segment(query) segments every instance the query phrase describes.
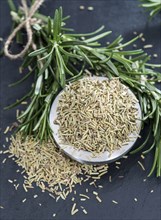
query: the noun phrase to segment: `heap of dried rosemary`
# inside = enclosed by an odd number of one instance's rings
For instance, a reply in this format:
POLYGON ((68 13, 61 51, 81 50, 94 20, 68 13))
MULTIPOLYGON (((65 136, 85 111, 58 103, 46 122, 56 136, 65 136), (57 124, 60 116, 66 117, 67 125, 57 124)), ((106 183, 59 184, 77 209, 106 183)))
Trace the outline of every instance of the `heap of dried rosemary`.
POLYGON ((53 142, 50 141, 45 144, 41 144, 38 140, 37 143, 33 137, 29 137, 24 141, 22 135, 18 134, 12 138, 11 144, 9 149, 9 153, 16 158, 15 162, 24 169, 25 173, 24 187, 25 191, 33 187, 33 183, 40 187, 43 191, 47 191, 51 193, 58 198, 60 197, 65 200, 68 194, 73 191, 74 186, 77 184, 81 184, 83 181, 100 179, 101 176, 107 173, 108 169, 108 165, 95 166, 91 165, 87 165, 81 164, 68 158, 61 152, 58 149, 53 142))
POLYGON ((138 115, 138 111, 136 107, 137 100, 135 98, 131 93, 129 95, 128 87, 126 87, 116 78, 110 80, 106 80, 100 81, 100 80, 86 77, 67 86, 61 96, 59 100, 58 110, 58 116, 55 123, 59 124, 59 132, 63 142, 67 143, 74 146, 75 148, 89 151, 93 153, 101 153, 105 151, 113 152, 112 151, 120 148, 123 144, 127 143, 130 139, 129 135, 133 133, 137 136, 137 129, 136 120, 138 115))

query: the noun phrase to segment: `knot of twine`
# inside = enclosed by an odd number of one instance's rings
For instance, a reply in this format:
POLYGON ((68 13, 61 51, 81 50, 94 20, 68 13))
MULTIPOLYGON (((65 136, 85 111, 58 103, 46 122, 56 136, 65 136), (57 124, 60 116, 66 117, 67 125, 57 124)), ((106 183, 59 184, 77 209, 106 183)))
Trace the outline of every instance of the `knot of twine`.
POLYGON ((32 17, 44 1, 45 0, 35 0, 34 4, 32 5, 30 9, 28 8, 26 0, 21 0, 22 8, 25 14, 25 18, 14 30, 8 38, 6 42, 5 43, 4 48, 4 52, 6 56, 12 59, 16 59, 22 57, 27 51, 32 43, 33 36, 32 29, 31 24, 32 26, 32 17), (13 54, 9 52, 9 47, 12 41, 15 37, 18 31, 22 29, 24 27, 25 27, 27 34, 27 42, 24 48, 21 52, 17 54, 13 54))

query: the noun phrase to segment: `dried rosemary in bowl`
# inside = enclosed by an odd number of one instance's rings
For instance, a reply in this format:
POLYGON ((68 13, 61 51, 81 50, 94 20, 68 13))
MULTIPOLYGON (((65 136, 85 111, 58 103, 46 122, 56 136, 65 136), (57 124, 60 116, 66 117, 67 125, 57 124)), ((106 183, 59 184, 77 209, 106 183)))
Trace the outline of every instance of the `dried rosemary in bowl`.
POLYGON ((57 119, 53 122, 59 125, 59 134, 62 142, 71 145, 75 148, 95 153, 102 153, 106 151, 111 152, 120 148, 121 146, 130 141, 130 134, 138 135, 137 119, 138 115, 138 110, 135 104, 139 101, 133 95, 129 93, 129 89, 120 82, 118 78, 99 80, 92 77, 86 77, 66 86, 60 97, 57 109, 58 113, 57 119))

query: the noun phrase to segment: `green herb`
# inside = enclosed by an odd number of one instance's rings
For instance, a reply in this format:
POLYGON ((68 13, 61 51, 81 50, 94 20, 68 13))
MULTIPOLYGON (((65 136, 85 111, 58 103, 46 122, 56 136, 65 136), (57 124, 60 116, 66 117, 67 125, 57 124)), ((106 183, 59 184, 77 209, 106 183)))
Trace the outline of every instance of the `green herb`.
POLYGON ((142 4, 140 6, 144 8, 148 11, 150 11, 150 17, 152 17, 159 13, 161 10, 161 1, 159 0, 141 0, 142 4))
MULTIPOLYGON (((58 93, 67 83, 72 82, 82 77, 86 69, 88 69, 96 75, 101 75, 109 77, 107 78, 118 77, 125 85, 129 86, 139 99, 141 106, 143 118, 143 124, 148 123, 151 125, 149 133, 154 137, 154 143, 149 149, 144 151, 144 153, 148 153, 153 149, 155 150, 154 161, 150 174, 151 175, 155 169, 158 176, 161 176, 161 91, 157 89, 154 83, 161 81, 161 74, 152 69, 161 65, 156 66, 152 64, 147 63, 151 58, 142 50, 125 50, 126 47, 130 45, 138 39, 137 37, 127 42, 123 42, 123 37, 120 36, 107 46, 103 46, 97 41, 100 39, 110 34, 111 32, 100 33, 104 27, 102 27, 92 33, 84 34, 76 34, 70 29, 65 27, 65 20, 70 17, 63 18, 62 7, 55 11, 55 12, 54 18, 45 16, 40 14, 35 13, 35 18, 39 18, 41 23, 32 25, 34 43, 37 49, 33 51, 32 47, 29 49, 28 54, 25 55, 21 69, 31 66, 33 70, 32 73, 35 77, 35 80, 30 92, 20 100, 10 106, 12 107, 31 97, 31 102, 25 111, 19 117, 20 124, 18 128, 22 133, 24 137, 32 135, 37 139, 43 141, 52 138, 51 131, 49 124, 49 114, 52 102, 58 93)), ((141 150, 147 145, 150 135, 148 135, 146 142, 134 152, 141 150)), ((23 11, 19 7, 19 13, 15 12, 19 17, 23 17, 23 11)), ((31 75, 29 74, 20 81, 18 83, 22 82, 31 75)), ((15 27, 20 22, 20 18, 15 23, 15 27)))

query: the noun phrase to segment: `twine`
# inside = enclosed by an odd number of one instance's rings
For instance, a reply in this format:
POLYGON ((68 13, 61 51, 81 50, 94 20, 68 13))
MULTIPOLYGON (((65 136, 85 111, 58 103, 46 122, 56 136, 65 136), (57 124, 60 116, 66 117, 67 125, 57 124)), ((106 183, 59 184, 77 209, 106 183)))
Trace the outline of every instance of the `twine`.
POLYGON ((12 59, 16 59, 22 57, 27 51, 32 43, 33 36, 32 29, 31 24, 32 26, 32 17, 44 1, 45 0, 35 0, 34 4, 30 7, 32 8, 28 8, 26 0, 21 0, 22 8, 25 14, 25 20, 22 21, 14 30, 8 38, 6 42, 5 43, 4 48, 4 52, 6 56, 12 59), (27 34, 27 39, 28 39, 26 44, 24 48, 20 53, 16 54, 14 54, 10 53, 9 48, 10 45, 12 41, 15 37, 18 31, 19 31, 24 27, 25 27, 27 34))

